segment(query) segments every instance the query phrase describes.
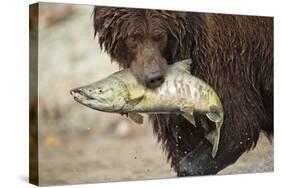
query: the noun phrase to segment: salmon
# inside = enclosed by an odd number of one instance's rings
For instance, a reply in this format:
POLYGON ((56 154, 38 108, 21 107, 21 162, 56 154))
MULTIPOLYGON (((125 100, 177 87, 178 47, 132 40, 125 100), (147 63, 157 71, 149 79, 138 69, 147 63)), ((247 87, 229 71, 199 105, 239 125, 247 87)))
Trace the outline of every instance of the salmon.
POLYGON ((192 75, 190 72, 192 62, 190 58, 173 64, 169 66, 165 76, 165 81, 161 86, 155 89, 146 88, 146 87, 139 83, 130 70, 131 69, 125 69, 115 73, 103 79, 88 85, 71 90, 71 94, 75 100, 84 105, 93 109, 105 112, 128 114, 129 118, 138 123, 142 123, 143 119, 142 115, 139 113, 157 114, 162 113, 173 113, 181 115, 189 121, 192 125, 197 126, 194 117, 194 112, 198 112, 206 116, 213 124, 215 128, 205 127, 209 125, 201 125, 206 131, 205 138, 213 145, 212 156, 215 157, 218 149, 220 137, 220 131, 223 124, 224 116, 223 107, 219 97, 213 88, 205 82, 197 77, 192 75))

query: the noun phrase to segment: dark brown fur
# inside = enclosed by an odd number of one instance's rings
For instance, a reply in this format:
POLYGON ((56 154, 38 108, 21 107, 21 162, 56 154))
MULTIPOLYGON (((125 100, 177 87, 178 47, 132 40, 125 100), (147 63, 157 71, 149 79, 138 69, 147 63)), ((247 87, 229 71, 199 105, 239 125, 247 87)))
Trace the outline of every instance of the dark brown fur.
MULTIPOLYGON (((265 132, 268 136, 273 136, 273 19, 268 17, 240 16, 216 14, 207 14, 183 12, 121 8, 96 7, 94 18, 95 33, 98 33, 100 45, 109 55, 123 67, 131 67, 135 75, 141 83, 145 84, 145 75, 152 69, 157 69, 165 72, 167 63, 172 63, 176 61, 192 57, 193 62, 192 69, 192 74, 206 81, 216 90, 222 101, 225 113, 225 119, 221 132, 221 136, 218 153, 215 159, 211 157, 211 146, 204 137, 204 132, 201 127, 195 128, 182 117, 174 115, 157 115, 151 117, 154 132, 164 147, 172 166, 179 176, 207 174, 214 174, 237 160, 242 154, 255 146, 261 131, 265 132), (153 57, 153 60, 147 60, 146 57, 153 57)), ((196 122, 207 121, 200 115, 196 115, 196 122)))

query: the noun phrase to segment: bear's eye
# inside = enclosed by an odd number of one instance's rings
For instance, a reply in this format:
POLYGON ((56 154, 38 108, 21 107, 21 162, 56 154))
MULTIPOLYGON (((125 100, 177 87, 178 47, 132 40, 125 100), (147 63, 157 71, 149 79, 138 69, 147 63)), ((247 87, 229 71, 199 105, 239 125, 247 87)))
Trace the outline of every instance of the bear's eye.
POLYGON ((139 34, 134 34, 130 36, 129 35, 128 40, 131 42, 136 42, 140 40, 141 39, 141 35, 139 34))
POLYGON ((141 41, 142 39, 142 35, 138 33, 136 33, 129 35, 126 39, 126 43, 128 48, 134 50, 135 50, 138 45, 141 41))
POLYGON ((139 34, 132 34, 134 35, 130 35, 127 40, 127 42, 130 46, 131 47, 136 46, 136 45, 142 38, 143 37, 139 34))
POLYGON ((136 40, 138 39, 134 36, 130 36, 132 37, 129 37, 129 41, 132 42, 138 41, 136 40))
POLYGON ((97 92, 102 93, 102 89, 98 89, 100 90, 97 92))
POLYGON ((152 36, 153 40, 159 40, 163 39, 165 35, 163 34, 165 33, 159 33, 155 34, 153 37, 152 36))

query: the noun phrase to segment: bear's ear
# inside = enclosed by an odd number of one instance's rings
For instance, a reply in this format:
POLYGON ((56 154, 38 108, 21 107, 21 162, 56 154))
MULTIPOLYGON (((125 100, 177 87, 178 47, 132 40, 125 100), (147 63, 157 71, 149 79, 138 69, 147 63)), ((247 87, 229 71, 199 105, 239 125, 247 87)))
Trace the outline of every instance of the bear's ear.
POLYGON ((127 48, 122 37, 124 37, 127 31, 121 31, 120 29, 124 21, 121 17, 129 12, 126 8, 109 7, 99 6, 95 6, 93 14, 94 30, 94 35, 97 36, 99 42, 100 48, 106 52, 110 55, 111 61, 115 61, 124 68, 129 66, 128 65, 132 61, 128 60, 130 55, 127 51, 127 48))
POLYGON ((102 49, 106 49, 104 50, 108 51, 113 48, 113 44, 116 42, 114 36, 113 38, 112 28, 116 27, 118 27, 114 25, 114 21, 116 20, 119 15, 117 9, 118 8, 110 7, 97 6, 94 8, 93 17, 94 31, 94 35, 95 37, 98 33, 98 37, 101 50, 102 49))
POLYGON ((114 15, 113 15, 115 11, 112 11, 113 8, 108 7, 96 6, 95 6, 93 14, 93 21, 94 23, 95 37, 97 33, 101 36, 105 35, 105 32, 107 32, 110 25, 114 19, 114 15))

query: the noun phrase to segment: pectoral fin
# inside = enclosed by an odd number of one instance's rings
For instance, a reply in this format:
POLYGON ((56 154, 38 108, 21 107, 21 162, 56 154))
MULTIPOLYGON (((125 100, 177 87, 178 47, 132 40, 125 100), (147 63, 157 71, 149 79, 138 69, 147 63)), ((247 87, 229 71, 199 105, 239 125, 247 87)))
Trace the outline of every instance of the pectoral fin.
POLYGON ((181 112, 183 112, 182 116, 186 119, 193 125, 196 127, 196 124, 193 113, 193 108, 191 106, 185 105, 180 105, 177 107, 179 107, 181 112))
POLYGON ((143 122, 143 116, 138 113, 134 112, 130 112, 127 114, 129 115, 127 116, 135 122, 139 124, 142 124, 143 122))
POLYGON ((182 114, 184 118, 186 118, 190 123, 196 127, 196 123, 192 112, 186 112, 182 114))
POLYGON ((135 106, 142 100, 144 96, 142 95, 143 96, 139 96, 135 98, 131 99, 128 101, 128 105, 130 105, 134 107, 135 106))

